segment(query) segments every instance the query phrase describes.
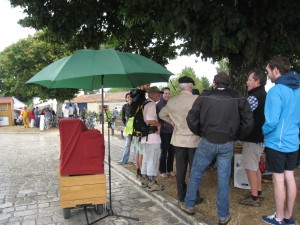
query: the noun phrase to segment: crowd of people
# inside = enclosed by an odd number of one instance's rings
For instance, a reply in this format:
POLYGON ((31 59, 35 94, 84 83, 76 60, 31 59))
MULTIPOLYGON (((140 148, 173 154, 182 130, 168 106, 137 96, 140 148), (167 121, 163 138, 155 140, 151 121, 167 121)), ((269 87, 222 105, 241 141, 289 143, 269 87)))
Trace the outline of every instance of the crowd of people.
MULTIPOLYGON (((267 171, 272 174, 275 203, 275 214, 261 216, 264 222, 275 225, 295 225, 293 213, 297 192, 294 170, 299 165, 300 93, 300 76, 293 69, 288 59, 280 55, 271 59, 267 64, 265 70, 255 69, 249 72, 246 84, 248 92, 247 97, 242 96, 239 92, 230 88, 230 80, 228 75, 222 72, 215 75, 211 89, 200 92, 195 89, 195 81, 187 76, 183 76, 178 79, 180 91, 178 95, 171 97, 169 88, 165 87, 160 90, 157 86, 143 85, 138 89, 133 90, 125 96, 126 104, 123 105, 121 112, 122 121, 125 127, 126 141, 122 157, 117 163, 121 165, 129 163, 131 143, 134 149, 133 162, 136 167, 136 177, 140 182, 142 187, 149 191, 160 191, 164 189, 163 185, 158 183, 157 176, 167 179, 171 177, 176 177, 177 193, 180 209, 191 216, 195 213, 195 206, 203 202, 199 190, 204 173, 209 166, 215 163, 217 170, 218 185, 216 207, 219 224, 225 225, 231 220, 229 199, 233 152, 235 141, 242 141, 242 160, 241 164, 244 168, 250 185, 250 191, 245 192, 238 201, 239 204, 258 208, 265 199, 262 188, 262 174, 259 167, 260 160, 265 154, 267 171), (142 131, 137 132, 137 113, 142 110, 142 122, 146 124, 146 134, 142 131), (267 93, 264 88, 268 77, 275 85, 267 93), (186 183, 187 173, 189 178, 186 183)), ((25 128, 37 126, 40 115, 44 115, 46 121, 55 116, 55 112, 50 107, 46 107, 41 110, 37 107, 29 110, 25 105, 19 116, 16 111, 14 117, 15 125, 23 124, 25 128)), ((66 106, 61 115, 65 118, 79 118, 90 124, 88 118, 92 118, 91 123, 96 121, 97 114, 93 112, 89 117, 86 108, 80 110, 75 104, 66 106)), ((119 111, 116 107, 112 114, 113 119, 119 116, 119 111)))
POLYGON ((22 125, 25 127, 23 128, 28 128, 39 127, 40 121, 40 116, 43 115, 46 123, 47 120, 49 120, 54 116, 56 116, 56 114, 54 110, 50 107, 46 107, 42 109, 39 109, 39 107, 33 107, 30 109, 29 110, 27 106, 24 106, 20 113, 16 110, 14 110, 14 125, 17 126, 22 125))
POLYGON ((229 195, 234 143, 238 140, 242 141, 242 164, 245 169, 251 189, 243 194, 238 201, 241 205, 259 207, 264 199, 261 181, 262 174, 259 168, 259 162, 263 154, 265 154, 267 171, 272 173, 275 201, 275 214, 268 216, 262 216, 262 220, 268 224, 281 225, 294 225, 293 213, 297 191, 294 171, 299 163, 300 93, 300 77, 295 71, 291 71, 291 65, 288 59, 279 55, 271 59, 266 66, 266 70, 256 69, 249 72, 247 82, 248 96, 244 97, 237 91, 230 88, 230 80, 228 74, 220 73, 214 76, 212 88, 198 93, 194 90, 195 83, 193 79, 187 76, 179 77, 180 94, 170 98, 170 88, 164 88, 160 90, 155 86, 147 84, 140 87, 144 94, 144 100, 150 103, 143 105, 143 118, 149 127, 156 127, 155 131, 140 137, 134 135, 134 116, 130 112, 135 98, 132 93, 127 93, 125 98, 127 103, 123 106, 122 115, 125 130, 128 134, 122 158, 118 163, 125 164, 129 162, 130 144, 134 144, 134 161, 137 171, 137 179, 141 181, 141 186, 150 191, 158 191, 163 190, 163 186, 156 181, 156 175, 165 178, 176 176, 178 198, 181 210, 190 215, 195 214, 195 204, 200 204, 203 200, 198 193, 201 188, 201 181, 206 169, 215 161, 217 169, 218 186, 216 206, 219 224, 225 225, 231 220, 229 195), (266 94, 265 87, 267 76, 275 85, 266 94), (176 172, 173 167, 174 157, 176 162, 176 172), (188 183, 186 183, 187 172, 189 175, 188 183))
POLYGON ((101 112, 98 116, 94 110, 89 116, 87 109, 84 107, 80 110, 77 104, 70 104, 66 105, 61 115, 56 115, 56 112, 52 108, 48 106, 40 109, 39 107, 33 107, 30 109, 25 105, 21 111, 14 110, 14 126, 23 126, 26 128, 40 127, 41 118, 44 121, 43 126, 47 129, 54 126, 58 126, 58 118, 79 118, 84 121, 88 128, 95 128, 97 118, 99 118, 100 122, 104 119, 101 112))

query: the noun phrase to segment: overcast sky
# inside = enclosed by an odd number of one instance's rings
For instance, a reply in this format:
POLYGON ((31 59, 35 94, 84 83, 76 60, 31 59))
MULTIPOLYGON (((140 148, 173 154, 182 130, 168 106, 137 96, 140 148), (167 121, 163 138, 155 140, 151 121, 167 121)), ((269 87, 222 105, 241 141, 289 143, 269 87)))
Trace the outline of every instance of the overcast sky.
POLYGON ((24 16, 21 9, 19 8, 13 8, 10 6, 10 2, 7 0, 0 0, 0 28, 1 32, 0 41, 0 51, 2 51, 7 47, 12 44, 15 43, 20 39, 25 38, 29 35, 30 35, 34 34, 35 30, 34 29, 24 28, 22 27, 17 23, 20 18, 21 20, 24 16))

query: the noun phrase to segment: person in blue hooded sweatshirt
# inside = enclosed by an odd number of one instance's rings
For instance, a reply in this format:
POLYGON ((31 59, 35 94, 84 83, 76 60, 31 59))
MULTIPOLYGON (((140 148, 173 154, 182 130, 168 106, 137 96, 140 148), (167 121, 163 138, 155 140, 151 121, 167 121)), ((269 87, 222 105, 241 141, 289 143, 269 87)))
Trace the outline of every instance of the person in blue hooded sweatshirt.
POLYGON ((263 221, 269 224, 278 225, 294 225, 295 222, 292 216, 297 192, 294 170, 296 168, 297 160, 299 137, 298 139, 300 124, 300 79, 298 74, 291 70, 291 65, 288 58, 277 56, 270 60, 266 68, 269 79, 276 85, 271 88, 267 94, 265 108, 265 122, 262 129, 265 139, 265 144, 267 168, 272 173, 276 210, 275 214, 270 216, 262 216, 263 221))

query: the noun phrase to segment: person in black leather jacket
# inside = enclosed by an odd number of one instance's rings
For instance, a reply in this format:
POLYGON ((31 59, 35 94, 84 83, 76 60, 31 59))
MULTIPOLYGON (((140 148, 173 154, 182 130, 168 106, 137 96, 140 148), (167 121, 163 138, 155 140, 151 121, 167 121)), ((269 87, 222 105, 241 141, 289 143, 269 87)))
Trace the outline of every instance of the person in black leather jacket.
POLYGON ((195 210, 195 205, 197 197, 197 193, 203 175, 206 169, 215 157, 217 164, 218 188, 217 201, 216 201, 219 224, 227 224, 230 219, 229 206, 229 183, 231 172, 231 162, 233 154, 234 141, 246 137, 253 127, 254 122, 251 109, 246 98, 242 96, 237 92, 229 88, 229 76, 224 73, 220 73, 214 76, 213 89, 206 91, 199 96, 194 103, 186 118, 189 128, 193 133, 202 137, 195 154, 185 198, 185 202, 181 205, 181 209, 188 214, 193 214, 195 210))

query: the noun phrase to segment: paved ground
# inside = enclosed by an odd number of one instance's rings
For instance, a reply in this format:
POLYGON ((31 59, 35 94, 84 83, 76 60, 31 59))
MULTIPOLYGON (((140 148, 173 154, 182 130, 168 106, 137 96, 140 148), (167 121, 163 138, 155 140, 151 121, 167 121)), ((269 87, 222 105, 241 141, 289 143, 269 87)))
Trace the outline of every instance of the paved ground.
MULTIPOLYGON (((38 225, 49 224, 53 225, 68 224, 73 225, 86 224, 85 214, 81 208, 71 209, 71 217, 68 221, 63 218, 62 210, 59 205, 58 178, 59 140, 58 131, 43 131, 45 132, 23 133, 0 133, 0 225, 4 224, 15 225, 38 225)), ((112 170, 112 208, 114 213, 139 218, 138 221, 110 216, 96 223, 97 224, 114 224, 118 225, 133 224, 157 225, 174 224, 206 224, 198 221, 193 217, 187 216, 178 209, 176 200, 166 195, 162 192, 158 192, 150 193, 139 187, 139 183, 135 179, 134 175, 115 163, 120 157, 125 141, 116 137, 111 137, 110 142, 111 146, 112 170)), ((108 214, 105 212, 100 216, 96 215, 93 209, 88 209, 89 223, 108 214)), ((105 173, 108 174, 108 168, 106 164, 105 173)), ((108 145, 106 139, 106 149, 108 145)))

